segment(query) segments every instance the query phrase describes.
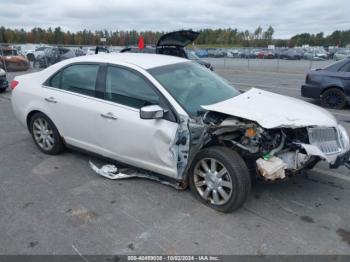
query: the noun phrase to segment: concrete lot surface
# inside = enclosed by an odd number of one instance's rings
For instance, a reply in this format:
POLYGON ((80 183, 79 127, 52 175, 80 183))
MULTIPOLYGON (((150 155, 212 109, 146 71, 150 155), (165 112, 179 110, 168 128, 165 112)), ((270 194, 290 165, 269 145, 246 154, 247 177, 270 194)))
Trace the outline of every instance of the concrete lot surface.
MULTIPOLYGON (((49 156, 42 153, 35 146, 27 130, 15 119, 11 109, 9 90, 0 97, 0 254, 195 254, 350 254, 350 180, 349 171, 344 168, 332 171, 324 164, 319 165, 305 176, 298 176, 281 183, 269 184, 255 181, 250 197, 242 209, 232 214, 221 214, 202 205, 196 201, 189 191, 179 191, 161 184, 143 179, 133 179, 118 181, 112 181, 99 177, 90 169, 88 161, 92 160, 100 165, 106 161, 73 151, 68 151, 58 156, 49 156)), ((220 69, 216 71, 239 88, 246 89, 253 85, 266 90, 299 98, 300 85, 305 78, 304 74, 255 72, 245 70, 220 69)), ((348 129, 350 118, 349 109, 331 111, 348 129)), ((9 78, 13 78, 14 73, 9 73, 9 78)))

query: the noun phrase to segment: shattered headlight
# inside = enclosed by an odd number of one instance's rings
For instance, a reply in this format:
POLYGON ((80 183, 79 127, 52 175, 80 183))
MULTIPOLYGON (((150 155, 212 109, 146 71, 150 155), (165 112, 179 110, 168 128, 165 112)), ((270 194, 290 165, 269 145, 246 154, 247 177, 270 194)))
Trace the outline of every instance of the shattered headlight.
POLYGON ((348 149, 350 141, 349 138, 348 134, 346 130, 342 125, 338 125, 339 138, 340 142, 341 145, 343 149, 348 149))

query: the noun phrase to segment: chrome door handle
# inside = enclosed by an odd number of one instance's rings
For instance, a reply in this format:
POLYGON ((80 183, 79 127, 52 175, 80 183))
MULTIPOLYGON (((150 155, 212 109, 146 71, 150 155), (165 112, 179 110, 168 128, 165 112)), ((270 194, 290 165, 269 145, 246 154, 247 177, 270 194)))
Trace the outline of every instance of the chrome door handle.
POLYGON ((56 101, 54 97, 48 97, 50 98, 45 98, 45 101, 52 103, 57 103, 57 99, 56 101))
POLYGON ((102 117, 108 119, 117 120, 117 119, 116 115, 115 117, 113 113, 109 112, 105 114, 103 114, 103 113, 99 115, 102 117))

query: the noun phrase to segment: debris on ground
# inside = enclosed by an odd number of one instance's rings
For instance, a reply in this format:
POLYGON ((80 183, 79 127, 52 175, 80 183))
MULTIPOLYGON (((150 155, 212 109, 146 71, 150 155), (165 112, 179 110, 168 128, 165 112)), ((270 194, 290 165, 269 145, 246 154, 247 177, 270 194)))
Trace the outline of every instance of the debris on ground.
POLYGON ((181 186, 180 182, 175 182, 163 180, 156 175, 149 172, 137 170, 133 170, 132 168, 125 168, 119 169, 117 166, 110 164, 103 165, 100 169, 91 161, 89 161, 90 166, 94 172, 101 176, 112 180, 116 180, 134 178, 144 178, 159 182, 159 183, 170 186, 176 189, 181 190, 182 190, 186 189, 182 186, 181 186))

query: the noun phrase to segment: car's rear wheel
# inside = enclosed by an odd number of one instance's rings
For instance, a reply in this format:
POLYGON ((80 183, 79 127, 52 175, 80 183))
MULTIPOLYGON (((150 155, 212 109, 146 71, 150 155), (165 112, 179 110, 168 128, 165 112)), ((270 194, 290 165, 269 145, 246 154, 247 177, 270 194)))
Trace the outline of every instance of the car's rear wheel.
POLYGON ((343 91, 337 88, 330 88, 325 91, 322 94, 320 98, 321 102, 323 106, 335 109, 341 109, 345 107, 346 103, 346 99, 345 95, 343 91))
POLYGON ((43 152, 47 154, 55 155, 61 153, 64 149, 64 145, 61 137, 56 127, 52 121, 44 114, 39 112, 34 114, 31 118, 29 123, 30 131, 32 135, 34 141, 38 148, 43 152))
POLYGON ((241 207, 247 198, 251 188, 251 178, 247 166, 241 157, 234 151, 225 147, 211 147, 205 149, 198 153, 194 159, 190 169, 189 178, 189 182, 191 190, 199 201, 216 210, 227 213, 235 210, 241 207))

